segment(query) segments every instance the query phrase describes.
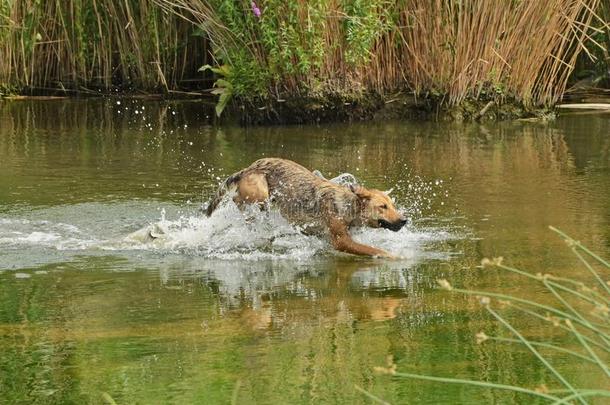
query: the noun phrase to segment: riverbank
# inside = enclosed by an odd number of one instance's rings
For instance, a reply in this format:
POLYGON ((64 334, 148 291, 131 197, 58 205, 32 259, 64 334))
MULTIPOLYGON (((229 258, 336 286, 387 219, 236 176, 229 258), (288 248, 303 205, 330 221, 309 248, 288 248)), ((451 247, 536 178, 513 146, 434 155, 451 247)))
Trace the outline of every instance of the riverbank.
POLYGON ((245 125, 304 124, 334 122, 342 122, 400 120, 468 121, 498 121, 525 118, 549 116, 553 113, 553 108, 528 107, 512 99, 483 100, 467 99, 457 106, 447 106, 440 97, 419 97, 411 92, 400 92, 384 96, 374 93, 370 93, 357 98, 334 95, 323 97, 309 97, 274 100, 270 102, 238 102, 227 112, 233 119, 245 125))
POLYGON ((441 99, 418 97, 413 93, 401 92, 385 96, 372 93, 357 98, 341 96, 290 98, 267 101, 235 100, 225 111, 221 117, 216 116, 215 109, 216 100, 208 93, 192 92, 174 92, 166 94, 99 94, 59 95, 55 91, 54 95, 39 95, 33 96, 15 95, 0 97, 0 102, 41 101, 92 99, 100 98, 114 100, 120 103, 124 100, 131 101, 173 101, 188 100, 194 103, 199 103, 201 113, 209 117, 209 122, 219 124, 236 124, 244 126, 314 124, 340 122, 383 122, 388 120, 399 121, 454 121, 458 122, 479 121, 486 122, 530 118, 548 118, 553 116, 554 108, 528 108, 513 100, 466 100, 459 106, 449 108, 443 104, 441 99))
POLYGON ((589 55, 605 40, 589 41, 592 34, 604 35, 600 0, 580 0, 567 5, 562 0, 509 2, 494 5, 485 0, 431 3, 423 0, 389 3, 382 1, 304 1, 278 2, 274 0, 245 1, 207 0, 101 0, 93 3, 81 0, 32 5, 26 0, 0 3, 0 61, 0 94, 93 96, 101 94, 161 94, 164 98, 212 95, 217 99, 216 115, 228 115, 245 124, 270 124, 368 120, 389 117, 469 120, 520 118, 551 109, 562 97, 580 55, 589 55))

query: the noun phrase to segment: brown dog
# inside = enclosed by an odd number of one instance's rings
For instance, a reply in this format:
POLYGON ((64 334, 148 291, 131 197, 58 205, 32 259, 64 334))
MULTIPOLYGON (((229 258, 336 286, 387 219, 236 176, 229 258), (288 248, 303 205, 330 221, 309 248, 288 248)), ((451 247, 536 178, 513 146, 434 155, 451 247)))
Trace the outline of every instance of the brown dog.
POLYGON ((292 161, 278 158, 265 158, 256 161, 248 167, 230 176, 222 183, 207 209, 207 216, 211 215, 227 192, 234 193, 233 199, 237 205, 250 204, 264 204, 269 201, 279 208, 281 215, 293 223, 302 226, 309 232, 324 232, 330 235, 330 239, 334 248, 340 251, 360 255, 394 257, 383 250, 355 242, 350 236, 348 229, 356 226, 381 227, 397 231, 403 227, 407 220, 396 209, 388 195, 382 191, 356 186, 345 187, 333 183, 314 174, 304 167, 292 161))

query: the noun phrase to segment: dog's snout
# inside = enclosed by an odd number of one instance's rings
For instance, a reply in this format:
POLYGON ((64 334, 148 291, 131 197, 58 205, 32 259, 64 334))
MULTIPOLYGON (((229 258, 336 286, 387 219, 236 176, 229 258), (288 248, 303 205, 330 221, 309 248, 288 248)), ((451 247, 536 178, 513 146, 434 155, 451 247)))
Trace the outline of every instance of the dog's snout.
POLYGON ((407 220, 402 218, 398 220, 393 222, 389 222, 384 220, 379 220, 379 226, 383 228, 389 229, 393 231, 397 231, 399 230, 406 224, 407 220))
POLYGON ((396 226, 397 230, 401 229, 407 222, 407 219, 403 218, 401 218, 396 222, 396 226))

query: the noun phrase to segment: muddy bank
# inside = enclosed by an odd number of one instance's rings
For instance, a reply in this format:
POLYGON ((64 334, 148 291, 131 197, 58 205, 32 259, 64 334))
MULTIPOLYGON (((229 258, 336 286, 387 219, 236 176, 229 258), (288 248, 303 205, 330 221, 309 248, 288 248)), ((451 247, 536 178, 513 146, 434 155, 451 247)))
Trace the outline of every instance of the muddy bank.
POLYGON ((205 116, 208 122, 218 124, 236 124, 244 126, 317 124, 321 123, 370 121, 381 122, 388 120, 423 121, 427 120, 464 122, 473 121, 497 121, 537 117, 547 118, 553 115, 553 109, 527 108, 514 100, 467 100, 459 106, 448 108, 440 97, 431 97, 417 96, 412 93, 397 93, 386 95, 371 93, 357 97, 341 95, 333 95, 322 97, 289 97, 271 100, 258 100, 252 101, 234 100, 224 111, 221 117, 217 117, 214 110, 216 100, 209 93, 185 92, 176 92, 172 94, 139 94, 127 93, 110 95, 106 94, 69 96, 63 95, 18 96, 0 97, 4 102, 37 101, 103 99, 135 102, 160 101, 164 100, 168 102, 184 100, 193 108, 197 109, 197 115, 205 116))
POLYGON ((388 95, 370 93, 357 98, 334 95, 322 97, 296 97, 269 101, 236 102, 229 108, 222 120, 236 121, 243 125, 313 124, 318 123, 397 120, 430 120, 453 121, 495 121, 546 116, 553 114, 551 109, 527 107, 513 99, 495 100, 467 100, 458 106, 447 108, 441 97, 419 97, 411 93, 399 93, 388 95))

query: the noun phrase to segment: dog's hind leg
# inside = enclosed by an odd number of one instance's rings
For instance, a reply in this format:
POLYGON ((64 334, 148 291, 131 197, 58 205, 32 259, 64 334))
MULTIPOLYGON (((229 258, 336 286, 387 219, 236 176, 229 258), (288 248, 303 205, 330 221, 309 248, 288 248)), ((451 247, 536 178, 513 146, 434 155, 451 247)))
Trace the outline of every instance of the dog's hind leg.
POLYGON ((237 194, 234 198, 234 202, 239 206, 243 206, 245 204, 259 204, 262 208, 269 198, 269 189, 265 174, 258 172, 251 172, 241 178, 237 185, 237 194))

